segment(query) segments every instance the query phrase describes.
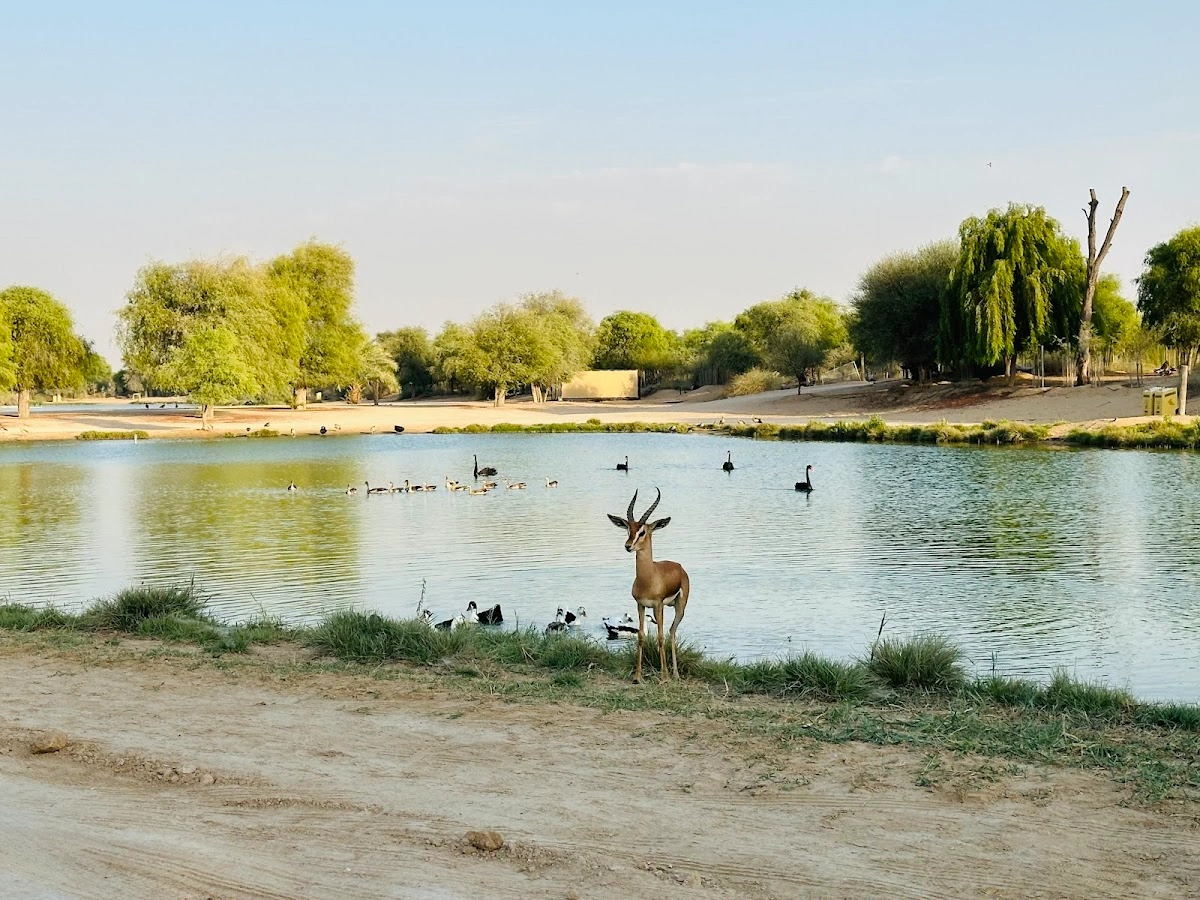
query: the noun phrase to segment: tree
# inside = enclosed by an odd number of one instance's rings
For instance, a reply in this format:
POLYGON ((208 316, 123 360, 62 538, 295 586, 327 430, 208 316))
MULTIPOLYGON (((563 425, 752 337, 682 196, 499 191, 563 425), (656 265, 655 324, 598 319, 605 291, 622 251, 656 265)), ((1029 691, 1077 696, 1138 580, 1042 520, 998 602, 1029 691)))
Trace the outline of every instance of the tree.
POLYGON ((127 367, 143 379, 148 389, 166 388, 161 377, 194 330, 225 329, 233 336, 252 383, 246 394, 267 397, 286 397, 296 369, 299 348, 293 324, 281 319, 278 298, 271 293, 262 269, 243 258, 228 260, 194 259, 182 264, 152 263, 141 270, 118 315, 118 342, 127 367))
POLYGON ((173 351, 168 362, 157 370, 158 383, 168 390, 187 395, 202 406, 202 422, 210 423, 215 405, 229 404, 256 392, 259 384, 245 359, 243 343, 230 327, 204 323, 188 330, 180 344, 173 351))
POLYGON ((520 309, 533 319, 535 327, 541 331, 540 339, 546 342, 548 352, 539 359, 536 371, 532 373, 531 387, 535 402, 541 402, 548 390, 567 381, 577 373, 587 367, 595 348, 594 326, 581 301, 558 290, 525 294, 520 299, 520 309))
POLYGON ((412 397, 428 392, 435 380, 434 370, 436 359, 434 348, 425 329, 418 327, 406 327, 377 334, 376 340, 396 363, 395 375, 402 395, 405 387, 410 388, 412 397))
POLYGON ((1145 256, 1143 273, 1138 280, 1138 308, 1147 326, 1159 331, 1166 344, 1178 350, 1182 360, 1189 363, 1196 347, 1200 345, 1200 226, 1178 232, 1169 240, 1151 248, 1145 256))
POLYGON ((215 403, 231 402, 247 396, 285 397, 296 372, 300 348, 294 323, 279 317, 291 302, 273 293, 262 269, 239 257, 230 261, 195 260, 175 265, 157 262, 143 268, 118 315, 118 338, 127 367, 151 387, 185 392, 202 405, 204 420, 210 420, 215 403), (231 368, 225 358, 210 367, 195 355, 207 346, 222 351, 232 346, 239 365, 231 368), (217 379, 210 391, 199 379, 207 374, 217 379), (235 397, 229 393, 234 385, 243 391, 235 397))
POLYGON ((86 389, 90 392, 105 392, 110 390, 114 387, 113 373, 111 367, 105 358, 95 351, 93 344, 89 341, 83 339, 83 356, 80 363, 80 375, 86 389))
POLYGON ((946 363, 1004 364, 1010 384, 1015 380, 1017 353, 1028 347, 1057 340, 1069 342, 1077 332, 1086 269, 1078 243, 1064 235, 1059 224, 1040 207, 1012 204, 1005 210, 992 209, 983 220, 972 216, 960 225, 960 250, 942 309, 938 356, 946 363))
POLYGON ((507 392, 511 389, 534 383, 552 365, 555 351, 547 333, 539 327, 536 318, 526 310, 502 302, 474 319, 469 327, 475 351, 470 358, 474 366, 469 380, 479 386, 493 390, 495 406, 503 406, 507 392))
POLYGON ((924 247, 913 253, 894 254, 875 263, 860 279, 858 290, 852 300, 855 315, 851 329, 852 342, 859 352, 880 363, 898 362, 922 383, 928 380, 937 363, 937 342, 941 310, 950 276, 958 256, 958 248, 953 241, 942 241, 924 247))
POLYGON ((1124 186, 1102 245, 1097 252, 1095 221, 1098 202, 1094 188, 1090 190, 1090 201, 1085 213, 1088 224, 1088 253, 1086 262, 1085 287, 1078 341, 1078 349, 1076 365, 1076 385, 1082 385, 1090 382, 1091 346, 1093 304, 1100 275, 1100 268, 1111 246, 1112 241, 1130 192, 1124 186))
POLYGON ((1094 294, 1092 327, 1093 343, 1099 346, 1105 360, 1126 348, 1139 326, 1139 319, 1136 307, 1122 296, 1120 280, 1115 275, 1105 274, 1098 280, 1094 294))
POLYGON ((368 344, 362 325, 352 316, 354 273, 353 259, 340 247, 309 240, 290 253, 273 259, 266 267, 272 302, 283 327, 286 344, 299 348, 297 365, 292 377, 293 399, 297 408, 306 405, 308 388, 327 384, 346 386, 354 380, 362 367, 360 355, 368 344))
POLYGON ((396 376, 397 365, 394 359, 377 340, 368 342, 356 352, 359 362, 359 368, 351 384, 353 402, 359 402, 361 398, 361 387, 364 385, 370 388, 374 405, 378 405, 381 393, 397 391, 399 387, 396 376))
POLYGON ((83 342, 74 331, 70 314, 66 307, 47 292, 33 287, 16 286, 0 291, 0 325, 8 334, 8 340, 0 343, 0 376, 18 391, 18 418, 28 417, 32 391, 76 386, 82 383, 80 368, 85 355, 83 342), (5 353, 9 362, 2 361, 5 353))
POLYGON ((698 376, 701 369, 711 370, 712 383, 723 384, 731 378, 753 368, 761 363, 761 357, 747 336, 729 322, 708 322, 702 329, 690 329, 684 332, 682 343, 683 350, 694 373, 698 376))
POLYGON ((830 353, 847 342, 847 331, 842 313, 831 299, 818 296, 806 289, 797 289, 782 299, 755 304, 735 317, 734 326, 746 335, 759 352, 766 363, 777 371, 796 376, 799 390, 808 375, 826 365, 830 353))
POLYGON ((475 377, 477 372, 481 371, 484 365, 479 349, 475 344, 469 326, 447 322, 435 340, 433 347, 435 360, 434 371, 437 380, 446 383, 452 392, 459 386, 476 386, 475 377))
POLYGON ((649 314, 630 311, 618 311, 602 319, 597 330, 596 349, 593 364, 597 369, 636 369, 657 375, 676 364, 678 357, 677 338, 649 314))

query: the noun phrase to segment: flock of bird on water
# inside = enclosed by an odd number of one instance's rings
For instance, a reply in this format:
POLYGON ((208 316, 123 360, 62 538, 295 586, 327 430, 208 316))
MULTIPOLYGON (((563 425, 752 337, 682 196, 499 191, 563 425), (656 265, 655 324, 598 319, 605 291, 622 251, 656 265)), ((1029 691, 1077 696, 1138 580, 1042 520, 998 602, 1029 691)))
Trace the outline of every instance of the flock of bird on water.
MULTIPOLYGON (((433 610, 418 609, 417 620, 438 630, 450 630, 469 625, 495 626, 503 624, 504 620, 500 603, 486 609, 479 609, 475 601, 471 600, 464 611, 451 619, 435 621, 433 610)), ((485 494, 499 487, 499 482, 486 480, 499 474, 494 466, 480 466, 476 453, 473 457, 473 475, 476 482, 483 478, 480 488, 445 477, 445 487, 450 492, 464 492, 473 496, 485 494)), ((609 641, 641 637, 641 627, 633 617, 627 613, 617 621, 605 616, 601 621, 609 641)), ((554 619, 545 626, 546 633, 568 632, 586 625, 587 615, 585 608, 581 606, 574 611, 558 608, 554 619)), ((389 481, 386 487, 372 487, 364 481, 366 496, 373 495, 436 491, 437 484, 415 483, 406 478, 402 486, 389 481)), ((812 464, 806 466, 805 481, 795 483, 795 491, 808 494, 814 490, 811 479, 812 464)), ((729 474, 735 470, 731 451, 727 451, 727 457, 720 468, 729 474)), ((527 483, 504 480, 507 490, 526 489, 527 483)), ((617 517, 611 517, 616 525, 634 524, 631 501, 626 523, 617 517)), ((614 466, 617 471, 630 472, 629 456, 614 466)), ((348 484, 345 493, 350 496, 359 493, 358 487, 348 484)), ((546 488, 556 488, 559 481, 546 477, 546 488)), ((292 480, 286 488, 289 493, 300 490, 292 480)), ((651 608, 651 621, 657 625, 660 621, 651 608)), ((401 433, 402 429, 397 425, 396 432, 401 433)), ((656 501, 647 514, 653 511, 656 501)), ((638 670, 640 676, 640 651, 638 670)))

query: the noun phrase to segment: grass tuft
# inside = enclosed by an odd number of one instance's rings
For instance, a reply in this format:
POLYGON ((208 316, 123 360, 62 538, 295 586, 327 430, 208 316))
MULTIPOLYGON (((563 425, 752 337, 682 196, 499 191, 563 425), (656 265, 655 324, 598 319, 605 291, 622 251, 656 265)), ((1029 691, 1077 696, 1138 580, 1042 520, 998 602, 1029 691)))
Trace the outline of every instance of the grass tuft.
POLYGON ((148 432, 141 430, 87 430, 76 435, 76 439, 82 441, 103 441, 140 439, 145 440, 149 438, 148 432))
POLYGON ((85 627, 94 630, 109 630, 138 633, 144 621, 152 619, 181 619, 206 620, 204 599, 193 583, 181 586, 163 587, 139 586, 122 590, 111 599, 99 601, 82 615, 85 627))
POLYGON ((928 634, 905 638, 890 638, 877 642, 866 663, 870 672, 887 686, 899 690, 950 691, 962 687, 965 682, 965 673, 961 664, 962 651, 942 635, 928 634))

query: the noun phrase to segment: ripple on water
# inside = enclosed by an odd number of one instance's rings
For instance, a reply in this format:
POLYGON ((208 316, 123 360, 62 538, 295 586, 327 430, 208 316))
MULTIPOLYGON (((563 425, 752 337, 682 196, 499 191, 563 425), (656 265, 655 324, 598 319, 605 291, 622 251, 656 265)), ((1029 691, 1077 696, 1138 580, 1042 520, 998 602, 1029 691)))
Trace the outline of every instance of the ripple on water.
POLYGON ((939 630, 963 644, 975 669, 1044 677, 1056 666, 1162 697, 1200 699, 1200 605, 1193 590, 1200 572, 1200 504, 1180 500, 1200 495, 1199 458, 1186 454, 775 443, 654 435, 481 435, 79 445, 11 445, 0 448, 0 534, 0 595, 27 602, 78 604, 128 584, 196 578, 222 616, 242 618, 265 613, 305 622, 341 606, 369 607, 394 615, 411 615, 426 583, 426 604, 447 617, 472 600, 503 603, 509 621, 542 624, 558 606, 588 606, 591 621, 633 609, 628 594, 634 563, 605 514, 623 512, 635 488, 641 513, 659 486, 671 525, 655 538, 656 554, 686 563, 694 592, 681 633, 713 652, 750 658, 809 648, 844 656, 861 655, 887 612, 889 634, 939 630), (445 477, 469 480, 472 452, 530 487, 475 497, 445 491, 445 477), (401 483, 407 478, 440 486, 430 494, 346 496, 346 485, 401 483), (817 490, 807 497, 791 489, 812 462, 817 490), (731 447, 739 469, 727 476, 719 466, 731 447), (618 474, 612 464, 629 453, 633 471, 618 474), (546 475, 560 480, 554 491, 543 487, 546 475), (302 489, 292 495, 282 489, 293 479, 302 489))

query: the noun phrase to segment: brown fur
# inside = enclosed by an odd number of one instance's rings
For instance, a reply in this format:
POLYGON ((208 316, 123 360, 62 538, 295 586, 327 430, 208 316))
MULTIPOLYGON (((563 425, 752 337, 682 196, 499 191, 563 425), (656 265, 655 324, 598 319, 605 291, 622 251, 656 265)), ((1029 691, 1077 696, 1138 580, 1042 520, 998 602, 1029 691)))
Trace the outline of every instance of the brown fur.
MULTIPOLYGON (((674 615, 670 628, 672 669, 675 679, 679 678, 676 644, 676 631, 685 611, 690 589, 689 576, 680 564, 670 560, 654 561, 652 550, 652 535, 655 530, 663 528, 670 522, 670 517, 649 523, 632 518, 633 501, 626 519, 609 514, 610 521, 618 527, 627 529, 626 550, 635 553, 635 578, 632 588, 632 595, 638 607, 639 617, 638 648, 634 682, 640 683, 645 631, 645 613, 647 609, 653 610, 658 629, 659 658, 663 677, 667 677, 664 632, 664 607, 673 607, 674 615)), ((643 516, 645 520, 657 505, 657 499, 643 516)))

